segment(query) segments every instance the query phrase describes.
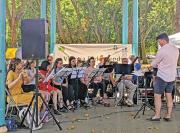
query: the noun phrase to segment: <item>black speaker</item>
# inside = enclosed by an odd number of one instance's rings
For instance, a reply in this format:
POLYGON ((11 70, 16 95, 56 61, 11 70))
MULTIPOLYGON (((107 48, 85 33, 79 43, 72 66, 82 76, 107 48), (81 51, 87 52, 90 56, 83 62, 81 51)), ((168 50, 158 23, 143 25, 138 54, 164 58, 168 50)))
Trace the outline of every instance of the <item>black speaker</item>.
POLYGON ((22 20, 21 25, 22 44, 22 58, 25 59, 45 59, 48 53, 48 43, 47 39, 48 33, 47 21, 43 19, 24 19, 26 20, 22 20))

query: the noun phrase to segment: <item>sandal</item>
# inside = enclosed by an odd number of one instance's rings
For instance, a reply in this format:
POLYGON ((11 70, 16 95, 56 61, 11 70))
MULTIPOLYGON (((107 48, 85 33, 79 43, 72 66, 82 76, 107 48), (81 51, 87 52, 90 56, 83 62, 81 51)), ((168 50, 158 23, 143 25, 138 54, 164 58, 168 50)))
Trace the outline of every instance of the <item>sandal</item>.
POLYGON ((103 105, 106 107, 110 107, 110 105, 109 101, 106 100, 108 99, 103 99, 102 102, 103 100, 103 105))
POLYGON ((171 121, 171 118, 165 117, 163 119, 168 122, 171 121))
POLYGON ((73 113, 75 109, 73 105, 71 104, 67 106, 68 110, 72 111, 73 113))

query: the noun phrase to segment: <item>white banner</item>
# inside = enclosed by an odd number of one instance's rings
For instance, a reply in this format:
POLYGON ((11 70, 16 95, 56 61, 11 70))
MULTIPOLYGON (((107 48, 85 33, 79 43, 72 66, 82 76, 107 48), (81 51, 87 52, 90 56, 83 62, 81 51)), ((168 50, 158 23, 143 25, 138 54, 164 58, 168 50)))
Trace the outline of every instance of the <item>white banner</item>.
POLYGON ((110 55, 110 60, 114 62, 118 62, 120 63, 122 58, 128 58, 132 53, 132 45, 130 44, 125 45, 119 44, 56 44, 55 49, 55 58, 62 58, 65 64, 69 63, 68 62, 69 57, 72 56, 76 57, 76 58, 80 57, 81 59, 86 61, 88 58, 92 56, 98 61, 100 56, 103 55, 104 57, 108 57, 106 56, 110 55))

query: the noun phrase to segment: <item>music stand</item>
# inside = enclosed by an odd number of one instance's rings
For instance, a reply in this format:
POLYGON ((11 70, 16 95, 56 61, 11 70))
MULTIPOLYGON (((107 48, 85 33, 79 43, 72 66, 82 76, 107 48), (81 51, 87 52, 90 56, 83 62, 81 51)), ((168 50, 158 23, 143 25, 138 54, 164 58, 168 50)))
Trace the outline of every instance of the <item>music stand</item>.
POLYGON ((76 107, 79 108, 80 104, 80 102, 78 98, 79 94, 79 78, 82 78, 84 75, 84 70, 87 68, 85 67, 75 67, 77 68, 72 68, 72 70, 71 79, 75 79, 76 83, 76 90, 75 99, 76 107))
POLYGON ((65 77, 65 78, 69 76, 72 72, 72 68, 64 68, 66 67, 63 68, 56 73, 53 78, 56 77, 65 77))
MULTIPOLYGON (((117 81, 120 82, 121 82, 121 78, 127 74, 131 74, 132 72, 132 65, 128 64, 115 64, 114 66, 115 74, 121 74, 121 75, 117 81)), ((125 102, 124 99, 125 101, 124 97, 125 85, 125 80, 124 79, 122 80, 123 84, 123 91, 122 98, 116 103, 117 99, 117 95, 116 94, 115 103, 118 104, 122 105, 121 106, 122 109, 122 107, 125 102)), ((117 87, 116 91, 118 89, 117 87)))
POLYGON ((146 108, 147 107, 148 107, 152 110, 155 111, 151 105, 150 105, 147 97, 147 93, 148 81, 149 83, 148 78, 152 78, 153 72, 149 71, 144 73, 145 83, 144 88, 145 86, 145 100, 140 108, 135 115, 134 118, 135 119, 140 112, 141 111, 143 110, 143 116, 146 108))
POLYGON ((94 78, 99 76, 103 74, 106 69, 107 68, 98 68, 100 69, 95 69, 89 74, 88 78, 90 78, 89 85, 94 79, 94 78))
POLYGON ((113 65, 103 65, 98 68, 105 68, 107 69, 103 72, 106 73, 111 73, 113 71, 114 67, 113 65))

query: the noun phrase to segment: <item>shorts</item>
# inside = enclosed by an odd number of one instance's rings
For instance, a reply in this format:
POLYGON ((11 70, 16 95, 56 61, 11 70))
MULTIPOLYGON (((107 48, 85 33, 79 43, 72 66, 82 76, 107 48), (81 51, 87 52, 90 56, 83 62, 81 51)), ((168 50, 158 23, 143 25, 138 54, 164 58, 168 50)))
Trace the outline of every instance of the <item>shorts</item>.
POLYGON ((154 82, 154 93, 157 94, 163 94, 164 92, 167 93, 172 93, 172 92, 174 88, 175 83, 174 85, 175 82, 174 81, 170 82, 167 82, 162 79, 159 77, 157 77, 154 82))

